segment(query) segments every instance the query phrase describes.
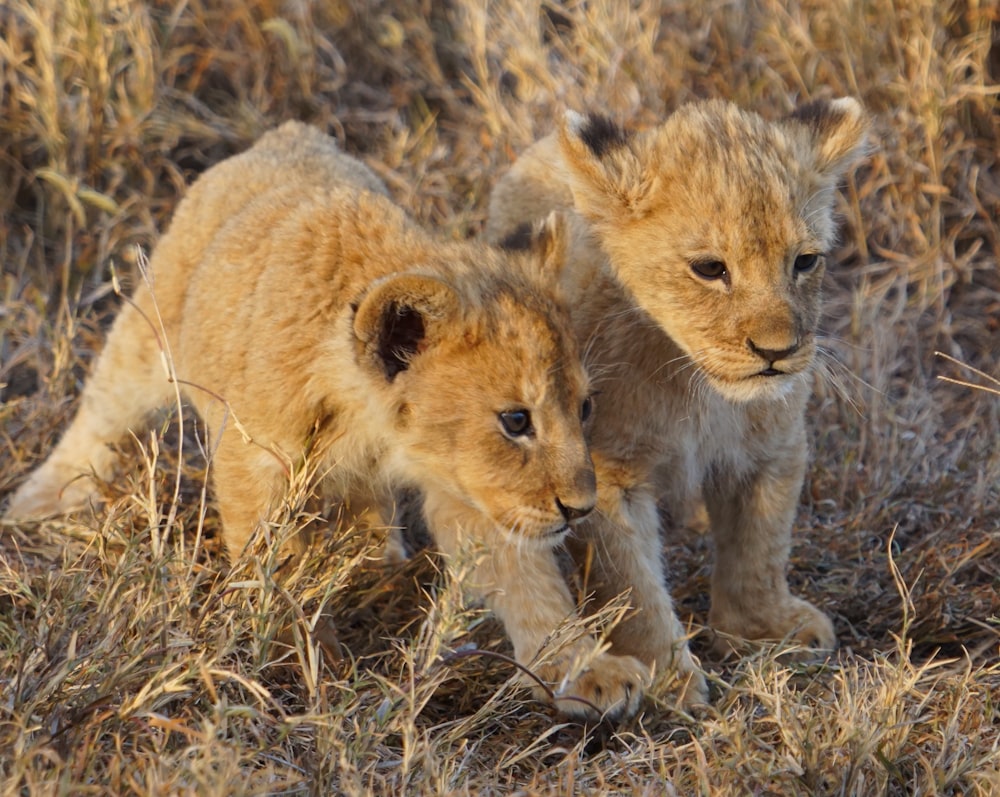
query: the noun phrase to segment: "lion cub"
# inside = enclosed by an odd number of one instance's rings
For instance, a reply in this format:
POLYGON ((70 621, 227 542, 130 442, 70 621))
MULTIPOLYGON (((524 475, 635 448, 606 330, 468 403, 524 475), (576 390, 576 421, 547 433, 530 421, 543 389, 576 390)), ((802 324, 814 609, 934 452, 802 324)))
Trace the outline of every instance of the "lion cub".
POLYGON ((833 203, 836 184, 863 148, 868 122, 854 99, 812 102, 774 124, 720 100, 684 106, 657 127, 633 135, 600 116, 568 115, 561 131, 528 149, 494 189, 487 235, 512 247, 530 244, 529 223, 557 209, 575 213, 565 282, 581 347, 585 350, 600 404, 590 442, 598 481, 598 510, 576 527, 570 545, 581 558, 592 548, 589 587, 601 602, 629 588, 636 613, 614 631, 612 650, 691 675, 687 699, 703 697, 705 691, 664 584, 656 498, 676 517, 700 494, 705 498, 716 550, 709 624, 724 635, 753 639, 787 639, 831 649, 836 641, 831 620, 816 607, 790 594, 786 578, 792 527, 806 466, 805 410, 812 383, 824 263, 834 241, 833 203))
MULTIPOLYGON (((556 219, 547 224, 541 254, 509 254, 485 246, 430 238, 387 199, 381 181, 362 164, 340 152, 330 138, 301 124, 287 123, 244 153, 209 169, 191 188, 152 256, 150 279, 121 311, 82 397, 78 414, 51 455, 12 496, 6 515, 11 519, 50 517, 84 505, 96 495, 94 479, 110 478, 114 457, 109 445, 140 425, 151 411, 172 401, 173 391, 160 352, 172 361, 183 398, 197 409, 209 432, 213 486, 230 559, 239 558, 256 527, 281 507, 290 474, 308 461, 324 479, 323 491, 353 506, 391 507, 392 488, 409 487, 423 491, 425 518, 437 544, 451 557, 471 546, 478 555, 471 583, 504 622, 520 662, 529 666, 547 638, 574 609, 552 550, 595 505, 597 483, 582 429, 589 413, 590 389, 568 316, 556 289, 566 236, 556 219)), ((556 688, 557 704, 569 714, 632 714, 649 673, 638 660, 603 653, 585 639, 575 657, 589 662, 585 671, 568 660, 541 673, 556 688)))

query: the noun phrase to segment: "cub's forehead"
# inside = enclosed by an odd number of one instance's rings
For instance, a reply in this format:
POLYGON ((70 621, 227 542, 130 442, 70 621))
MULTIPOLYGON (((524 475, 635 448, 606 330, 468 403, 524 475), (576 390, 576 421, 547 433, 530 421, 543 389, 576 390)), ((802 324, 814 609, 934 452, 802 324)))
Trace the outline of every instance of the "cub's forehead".
POLYGON ((768 122, 757 115, 731 106, 710 104, 678 110, 654 135, 651 145, 657 153, 663 194, 662 212, 687 218, 685 233, 692 238, 716 238, 739 239, 751 247, 784 247, 824 231, 811 229, 818 200, 826 202, 824 187, 811 172, 812 152, 780 124, 768 122))
POLYGON ((589 386, 567 310, 550 298, 533 292, 512 290, 498 292, 484 314, 481 327, 481 343, 488 353, 489 360, 504 370, 509 380, 519 382, 526 392, 543 392, 567 396, 585 395, 589 386))
POLYGON ((578 360, 575 340, 567 310, 547 297, 528 292, 511 291, 498 294, 485 316, 484 333, 499 346, 513 350, 523 350, 533 352, 537 359, 548 361, 563 359, 578 360))
POLYGON ((727 202, 737 202, 746 197, 757 197, 779 204, 785 204, 810 182, 807 166, 813 155, 781 126, 764 120, 755 114, 731 107, 710 105, 676 113, 655 135, 655 146, 670 183, 676 185, 687 184, 691 190, 727 202))

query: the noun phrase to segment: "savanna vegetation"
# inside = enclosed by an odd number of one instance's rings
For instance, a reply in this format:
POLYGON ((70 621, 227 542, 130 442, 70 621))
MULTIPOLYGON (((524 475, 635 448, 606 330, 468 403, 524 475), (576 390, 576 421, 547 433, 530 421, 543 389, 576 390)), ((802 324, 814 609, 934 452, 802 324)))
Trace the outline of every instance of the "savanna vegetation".
MULTIPOLYGON (((0 11, 0 496, 15 488, 65 426, 110 319, 191 178, 284 119, 297 118, 327 129, 386 180, 395 199, 423 223, 456 238, 480 233, 490 187, 521 150, 552 129, 564 108, 602 110, 633 126, 649 125, 693 98, 722 97, 776 118, 809 97, 857 96, 874 115, 873 153, 842 189, 842 239, 828 272, 823 368, 810 409, 813 457, 796 528, 792 585, 833 614, 842 647, 826 664, 794 664, 765 648, 740 660, 721 660, 696 639, 715 702, 697 717, 675 711, 668 691, 650 696, 639 719, 614 728, 567 725, 518 687, 500 626, 464 601, 431 554, 396 569, 376 563, 371 541, 351 533, 278 587, 267 556, 231 571, 219 547, 197 427, 164 416, 155 432, 122 445, 122 478, 104 486, 105 507, 43 524, 0 526, 0 782, 3 794, 531 794, 990 795, 1000 792, 1000 256, 1000 10, 979 0, 631 0, 447 0, 8 0, 0 11), (349 657, 330 665, 303 638, 283 663, 268 654, 274 635, 298 605, 331 607, 349 657)), ((706 536, 691 528, 664 541, 679 610, 695 631, 705 622, 711 550, 706 536)))

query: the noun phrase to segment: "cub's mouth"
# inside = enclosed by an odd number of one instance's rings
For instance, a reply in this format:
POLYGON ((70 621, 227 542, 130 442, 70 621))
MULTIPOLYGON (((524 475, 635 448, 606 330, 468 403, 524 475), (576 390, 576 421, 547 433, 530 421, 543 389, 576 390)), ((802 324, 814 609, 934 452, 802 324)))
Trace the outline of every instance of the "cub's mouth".
POLYGON ((509 528, 508 533, 512 538, 536 542, 545 545, 558 545, 572 531, 572 527, 569 523, 560 520, 559 522, 554 522, 546 526, 537 526, 533 528, 509 528))
POLYGON ((749 378, 753 379, 782 381, 780 377, 791 378, 799 377, 810 371, 813 363, 813 357, 805 357, 778 363, 772 363, 752 374, 749 378))
POLYGON ((699 367, 720 392, 726 394, 732 389, 746 388, 752 385, 762 386, 766 383, 773 382, 766 389, 771 389, 788 380, 793 380, 810 371, 814 358, 810 356, 798 356, 775 362, 745 362, 742 368, 738 366, 726 370, 719 368, 717 364, 714 368, 704 362, 698 363, 699 367))
POLYGON ((758 371, 736 375, 723 375, 704 370, 707 382, 721 397, 730 402, 740 403, 758 400, 766 400, 778 398, 797 385, 806 369, 802 368, 786 369, 769 366, 758 371))

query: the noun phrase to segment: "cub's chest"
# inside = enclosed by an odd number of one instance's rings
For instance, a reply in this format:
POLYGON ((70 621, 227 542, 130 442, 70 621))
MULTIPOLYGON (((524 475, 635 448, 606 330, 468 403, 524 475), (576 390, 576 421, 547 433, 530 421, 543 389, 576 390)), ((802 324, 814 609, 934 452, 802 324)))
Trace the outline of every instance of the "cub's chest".
POLYGON ((386 473, 390 467, 391 453, 380 441, 355 437, 348 433, 328 439, 320 467, 324 491, 348 499, 352 497, 367 499, 380 493, 383 485, 389 480, 386 473))
POLYGON ((759 441, 755 432, 754 419, 744 406, 732 404, 713 394, 702 394, 697 402, 688 402, 674 408, 669 422, 663 426, 660 442, 661 455, 656 467, 660 473, 672 473, 673 490, 685 498, 696 495, 706 477, 713 470, 739 474, 750 470, 758 456, 759 441))

